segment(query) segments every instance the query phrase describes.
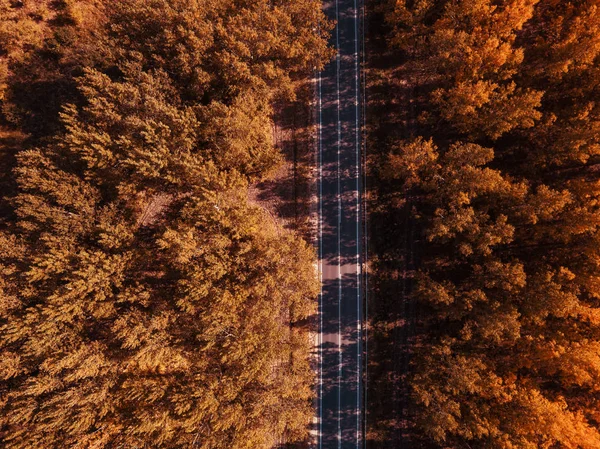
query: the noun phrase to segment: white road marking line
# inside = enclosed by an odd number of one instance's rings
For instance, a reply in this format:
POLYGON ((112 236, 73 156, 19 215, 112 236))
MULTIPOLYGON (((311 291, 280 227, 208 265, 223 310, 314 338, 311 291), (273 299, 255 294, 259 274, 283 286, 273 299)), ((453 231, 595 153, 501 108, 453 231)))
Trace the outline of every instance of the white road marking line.
POLYGON ((319 165, 319 220, 318 224, 319 246, 319 270, 320 292, 319 299, 320 331, 319 342, 320 342, 319 363, 319 448, 322 448, 323 420, 323 288, 322 277, 323 243, 322 239, 323 233, 322 231, 323 227, 322 223, 323 219, 322 208, 322 185, 323 181, 322 170, 322 78, 321 71, 319 71, 318 78, 318 92, 319 98, 318 102, 319 114, 318 139, 319 165))
MULTIPOLYGON (((361 351, 362 337, 361 304, 361 281, 362 269, 360 248, 361 200, 360 183, 361 169, 360 138, 361 130, 359 109, 360 105, 359 82, 360 83, 358 22, 359 18, 357 0, 354 0, 355 62, 355 136, 356 166, 355 178, 356 193, 356 261, 357 295, 357 400, 356 412, 357 416, 356 445, 358 449, 361 438, 361 421, 362 411, 360 402, 361 398, 361 363, 362 355, 361 351)), ((341 426, 341 385, 343 372, 341 307, 342 303, 341 243, 342 200, 341 181, 341 114, 340 83, 341 61, 339 34, 339 1, 336 0, 336 45, 337 53, 336 57, 337 101, 337 187, 338 221, 337 237, 338 253, 337 257, 338 271, 338 417, 338 447, 341 448, 342 441, 341 426)), ((319 242, 319 272, 322 281, 323 237, 323 174, 322 167, 323 163, 322 118, 322 72, 318 74, 319 112, 318 145, 319 157, 319 242)), ((323 434, 323 349, 322 345, 323 329, 323 292, 321 284, 320 295, 320 338, 321 344, 320 357, 319 394, 320 420, 319 445, 321 449, 323 434)), ((365 414, 365 428, 366 426, 366 412, 365 414)), ((362 44, 364 46, 364 37, 362 44)))
MULTIPOLYGON (((368 269, 368 226, 367 203, 362 203, 364 222, 364 285, 365 290, 363 298, 364 304, 364 350, 365 360, 364 371, 365 387, 363 393, 364 415, 363 436, 364 446, 366 447, 368 412, 367 414, 368 398, 368 330, 368 269)), ((366 64, 366 43, 365 39, 366 17, 365 2, 362 0, 361 19, 361 36, 362 62, 366 64)), ((363 131, 362 136, 363 159, 364 163, 363 167, 363 192, 367 191, 366 161, 367 153, 367 148, 366 133, 363 131)), ((366 77, 364 77, 362 85, 363 89, 362 102, 362 116, 366 127, 366 77)))
POLYGON ((341 448, 342 439, 341 438, 341 400, 342 360, 341 336, 342 332, 341 325, 342 282, 341 269, 341 192, 340 169, 341 131, 340 106, 340 67, 341 63, 340 58, 339 31, 339 2, 336 0, 336 48, 337 52, 336 59, 336 79, 337 101, 337 188, 338 220, 337 235, 338 243, 338 255, 337 259, 338 269, 338 415, 337 419, 338 429, 338 448, 341 448))
POLYGON ((355 61, 355 125, 356 167, 356 249, 357 306, 357 371, 356 424, 356 447, 359 448, 360 442, 360 422, 361 412, 360 401, 361 381, 360 377, 361 373, 361 302, 360 290, 361 286, 360 277, 361 270, 360 265, 360 233, 359 228, 360 224, 360 181, 359 177, 360 171, 359 127, 359 92, 358 88, 359 82, 358 49, 358 15, 357 0, 354 0, 354 20, 355 42, 355 51, 354 55, 355 61))

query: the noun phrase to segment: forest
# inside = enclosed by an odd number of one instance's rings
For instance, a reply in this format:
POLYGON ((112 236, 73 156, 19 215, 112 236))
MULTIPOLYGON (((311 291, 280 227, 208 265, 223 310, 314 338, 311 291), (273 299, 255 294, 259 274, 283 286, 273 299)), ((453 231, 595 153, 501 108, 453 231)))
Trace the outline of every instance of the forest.
POLYGON ((272 102, 294 100, 297 79, 314 73, 330 55, 326 37, 329 27, 316 0, 0 0, 0 447, 11 448, 270 448, 280 442, 304 441, 312 414, 314 374, 309 363, 308 317, 315 312, 318 285, 314 267, 315 252, 301 237, 282 227, 248 199, 249 185, 269 177, 282 160, 272 136, 272 102))
MULTIPOLYGON (((374 67, 371 84, 388 95, 370 110, 380 114, 370 118, 371 178, 375 184, 374 220, 378 220, 374 230, 396 238, 378 244, 396 248, 375 255, 375 276, 386 278, 376 284, 378 296, 393 279, 386 271, 407 247, 401 234, 410 228, 413 238, 407 272, 411 279, 404 317, 414 321, 411 333, 407 400, 409 431, 398 430, 413 439, 413 447, 515 449, 600 448, 600 1, 590 0, 380 0, 371 5, 381 23, 371 29, 371 44, 378 45, 385 63, 374 67)), ((402 301, 401 293, 389 294, 388 305, 402 301)), ((401 425, 390 420, 388 428, 401 425)), ((376 319, 387 320, 382 311, 376 319)))
MULTIPOLYGON (((313 416, 314 374, 310 361, 309 317, 316 312, 315 250, 248 197, 252 184, 269 179, 283 161, 272 132, 274 103, 295 101, 298 79, 307 78, 332 58, 326 36, 330 28, 318 0, 0 0, 0 446, 8 449, 51 448, 152 448, 257 449, 304 441, 313 416)), ((373 362, 369 441, 403 441, 403 447, 458 449, 596 449, 600 447, 600 0, 374 0, 369 3, 367 110, 370 230, 373 362)))

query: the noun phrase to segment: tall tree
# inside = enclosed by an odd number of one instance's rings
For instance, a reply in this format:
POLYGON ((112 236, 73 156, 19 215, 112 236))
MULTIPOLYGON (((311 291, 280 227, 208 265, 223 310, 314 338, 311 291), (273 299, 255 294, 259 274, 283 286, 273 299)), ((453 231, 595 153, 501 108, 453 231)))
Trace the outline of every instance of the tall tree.
MULTIPOLYGON (((280 160, 270 138, 271 99, 293 92, 292 78, 323 63, 315 48, 327 53, 326 40, 309 27, 323 18, 319 2, 194 2, 129 0, 107 8, 90 40, 66 39, 82 33, 76 1, 64 3, 66 28, 54 31, 20 68, 37 67, 60 36, 64 39, 51 70, 56 82, 78 87, 61 97, 57 125, 35 134, 16 155, 15 192, 5 199, 15 219, 3 222, 0 232, 0 409, 0 440, 4 448, 69 447, 270 448, 284 436, 289 442, 305 439, 312 412, 312 381, 306 320, 313 312, 317 285, 313 250, 292 232, 283 230, 265 211, 248 202, 248 183, 265 176, 280 160)), ((7 88, 6 116, 26 131, 41 118, 35 106, 44 97, 30 91, 33 102, 18 102, 17 64, 7 88)), ((26 81, 39 82, 39 70, 26 81)))
MULTIPOLYGON (((415 206, 426 243, 414 295, 427 310, 428 332, 427 343, 417 351, 415 373, 412 380, 413 398, 419 410, 418 419, 423 432, 439 443, 460 446, 460 441, 477 441, 482 447, 497 448, 528 447, 596 447, 600 442, 600 433, 590 421, 588 411, 573 399, 592 395, 599 375, 600 358, 592 350, 600 343, 600 332, 596 325, 597 306, 584 291, 594 285, 589 278, 592 268, 585 260, 596 256, 592 245, 587 257, 571 256, 573 239, 566 245, 559 232, 573 221, 572 194, 543 187, 533 189, 526 183, 518 183, 487 166, 492 160, 494 151, 472 144, 455 144, 443 152, 430 141, 417 140, 397 147, 390 159, 390 173, 422 198, 415 206), (538 244, 546 254, 539 254, 538 244)), ((581 229, 581 241, 596 230, 581 229)))
POLYGON ((409 60, 407 72, 420 81, 415 100, 421 120, 413 134, 428 136, 393 143, 381 171, 397 183, 397 192, 408 192, 411 202, 400 203, 418 224, 419 264, 412 296, 421 307, 425 332, 415 350, 412 390, 419 430, 440 447, 527 448, 594 448, 600 446, 600 423, 597 412, 600 359, 596 350, 600 343, 598 287, 600 218, 597 166, 598 6, 597 2, 512 1, 498 2, 457 0, 445 2, 390 2, 391 45, 409 60), (424 61, 413 60, 428 55, 424 61))
POLYGON ((411 2, 399 1, 389 19, 395 30, 390 39, 392 44, 419 54, 421 59, 417 64, 422 73, 435 79, 435 87, 431 93, 431 105, 435 114, 429 120, 440 118, 446 121, 459 132, 469 137, 495 139, 516 128, 531 128, 540 116, 538 109, 542 95, 541 91, 519 87, 514 77, 523 61, 524 50, 515 44, 517 34, 531 17, 537 0, 527 0, 494 2, 490 0, 463 0, 438 2, 423 1, 411 2))

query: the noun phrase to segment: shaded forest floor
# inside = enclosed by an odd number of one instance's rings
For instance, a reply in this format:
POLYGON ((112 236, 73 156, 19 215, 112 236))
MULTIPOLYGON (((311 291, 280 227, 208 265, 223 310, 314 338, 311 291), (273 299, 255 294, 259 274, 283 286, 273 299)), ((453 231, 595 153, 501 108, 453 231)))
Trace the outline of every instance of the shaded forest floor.
POLYGON ((315 151, 314 88, 312 81, 306 80, 299 84, 296 101, 290 102, 283 102, 274 104, 274 113, 273 133, 275 144, 283 156, 283 162, 277 170, 270 178, 251 186, 249 194, 250 200, 266 209, 274 220, 284 227, 296 232, 311 244, 316 237, 316 227, 314 222, 316 185, 315 172, 316 168, 315 151))
POLYGON ((16 164, 16 155, 18 151, 23 145, 26 136, 17 131, 11 130, 0 124, 0 227, 9 220, 13 220, 12 209, 8 203, 8 197, 15 189, 15 181, 12 175, 13 170, 16 164))
POLYGON ((366 80, 366 180, 367 190, 366 194, 368 245, 368 333, 367 402, 367 447, 371 449, 384 449, 407 447, 414 449, 427 447, 414 432, 414 414, 411 410, 408 383, 411 367, 411 348, 418 344, 420 328, 417 306, 409 298, 415 270, 418 264, 419 230, 410 213, 411 197, 400 193, 394 182, 385 180, 386 162, 392 143, 415 135, 418 131, 415 115, 415 101, 418 82, 403 65, 403 56, 389 51, 386 44, 386 29, 383 15, 377 11, 377 1, 367 2, 366 21, 366 66, 364 71, 366 80))
MULTIPOLYGON (((317 163, 315 149, 316 142, 315 99, 314 82, 309 79, 298 81, 297 98, 292 102, 279 102, 274 105, 273 136, 276 147, 280 150, 283 160, 280 167, 268 178, 249 187, 249 201, 265 209, 271 218, 281 226, 298 234, 310 245, 316 245, 318 236, 316 168, 317 163)), ((316 357, 316 340, 318 336, 318 327, 316 318, 306 323, 309 329, 307 335, 311 342, 311 358, 316 357)), ((310 440, 290 445, 283 436, 277 448, 296 449, 305 449, 310 447, 310 440)), ((312 428, 312 423, 307 423, 308 428, 312 428)))

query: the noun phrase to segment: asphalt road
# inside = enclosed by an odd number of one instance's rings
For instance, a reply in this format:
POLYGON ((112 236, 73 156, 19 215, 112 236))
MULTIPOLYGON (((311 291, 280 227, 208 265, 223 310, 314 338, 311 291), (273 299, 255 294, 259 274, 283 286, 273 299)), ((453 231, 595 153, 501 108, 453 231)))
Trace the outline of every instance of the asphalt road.
POLYGON ((319 150, 319 205, 320 219, 319 248, 322 288, 320 299, 320 366, 318 396, 319 414, 318 447, 325 449, 362 448, 363 440, 362 335, 361 250, 361 220, 360 63, 359 59, 361 44, 360 32, 359 0, 333 0, 323 4, 326 15, 337 22, 331 43, 338 51, 336 59, 320 74, 318 90, 319 150))

